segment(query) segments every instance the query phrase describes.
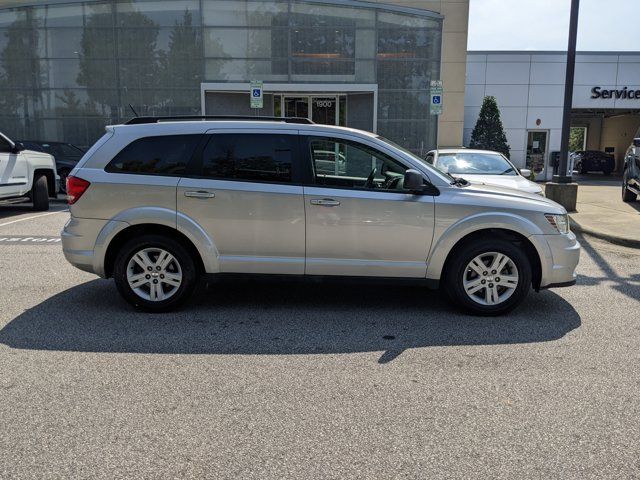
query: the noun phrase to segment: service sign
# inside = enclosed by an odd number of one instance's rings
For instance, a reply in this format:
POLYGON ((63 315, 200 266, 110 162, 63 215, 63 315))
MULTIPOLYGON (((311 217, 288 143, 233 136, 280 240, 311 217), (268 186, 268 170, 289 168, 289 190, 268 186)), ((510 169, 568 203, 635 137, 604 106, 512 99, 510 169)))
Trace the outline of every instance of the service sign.
POLYGON ((263 109, 263 81, 250 81, 250 108, 263 109))
POLYGON ((430 97, 430 111, 431 115, 441 115, 443 110, 443 85, 441 80, 431 80, 430 97))

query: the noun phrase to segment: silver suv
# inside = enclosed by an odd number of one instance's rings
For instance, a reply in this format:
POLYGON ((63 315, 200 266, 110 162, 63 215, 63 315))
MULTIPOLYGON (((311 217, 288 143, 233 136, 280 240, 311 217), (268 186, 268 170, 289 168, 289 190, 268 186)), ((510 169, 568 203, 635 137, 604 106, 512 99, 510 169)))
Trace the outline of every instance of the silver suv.
POLYGON ((122 296, 134 306, 153 312, 170 310, 188 299, 200 275, 233 273, 404 278, 422 279, 429 288, 443 287, 456 305, 476 314, 495 315, 509 311, 521 302, 529 291, 575 284, 580 245, 569 229, 567 214, 562 206, 540 196, 495 186, 475 185, 449 176, 424 163, 420 158, 376 134, 351 129, 313 124, 304 119, 152 118, 136 118, 126 124, 106 127, 107 133, 87 152, 67 179, 71 217, 61 232, 66 259, 78 268, 106 278, 113 277, 122 296))

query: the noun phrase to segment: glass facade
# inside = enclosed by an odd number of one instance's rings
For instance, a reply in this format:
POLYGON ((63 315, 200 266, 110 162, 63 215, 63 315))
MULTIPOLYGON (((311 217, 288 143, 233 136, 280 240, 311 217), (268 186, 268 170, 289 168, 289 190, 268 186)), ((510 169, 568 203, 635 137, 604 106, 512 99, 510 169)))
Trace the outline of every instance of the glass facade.
POLYGON ((429 80, 440 78, 441 18, 429 12, 389 7, 371 2, 206 0, 112 0, 104 2, 58 3, 0 9, 0 130, 13 138, 71 142, 84 147, 92 144, 103 132, 105 125, 124 121, 132 115, 129 104, 141 115, 201 114, 201 82, 247 82, 253 79, 264 80, 267 93, 269 82, 324 84, 378 84, 377 132, 415 151, 426 150, 435 144, 436 117, 429 116, 429 80))

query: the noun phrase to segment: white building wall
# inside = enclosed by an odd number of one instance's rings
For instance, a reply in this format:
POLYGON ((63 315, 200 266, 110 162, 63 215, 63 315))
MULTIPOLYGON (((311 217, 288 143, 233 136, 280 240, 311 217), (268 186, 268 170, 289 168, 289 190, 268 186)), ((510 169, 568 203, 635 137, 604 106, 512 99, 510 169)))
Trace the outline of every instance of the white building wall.
MULTIPOLYGON (((525 166, 527 130, 547 130, 549 134, 548 152, 560 150, 566 55, 558 52, 469 52, 467 58, 467 69, 464 123, 464 144, 468 145, 484 96, 495 96, 501 111, 502 120, 511 149, 511 158, 518 167, 525 166)), ((606 89, 621 89, 625 87, 640 90, 640 54, 628 53, 578 53, 576 60, 576 69, 573 108, 618 109, 640 108, 640 99, 591 99, 591 89, 596 85, 606 89)), ((548 168, 540 179, 550 179, 552 172, 548 168)))

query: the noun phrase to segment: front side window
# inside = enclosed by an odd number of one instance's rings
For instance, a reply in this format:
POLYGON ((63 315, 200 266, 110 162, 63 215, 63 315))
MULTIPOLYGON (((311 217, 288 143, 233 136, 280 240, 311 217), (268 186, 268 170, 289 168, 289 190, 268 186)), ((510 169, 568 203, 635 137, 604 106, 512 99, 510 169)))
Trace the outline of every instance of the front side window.
POLYGON ((403 190, 403 182, 404 174, 407 168, 389 156, 365 145, 340 139, 315 137, 310 139, 310 153, 314 171, 315 183, 321 185, 360 189, 373 189, 397 191, 403 190))
POLYGON ((2 137, 0 135, 0 153, 11 153, 12 149, 11 144, 2 137))
POLYGON ((258 134, 213 134, 203 151, 202 166, 202 176, 207 178, 263 182, 292 183, 292 165, 296 136, 288 135, 258 134))
POLYGON ((513 176, 518 174, 510 163, 501 154, 486 153, 458 152, 454 153, 439 153, 436 167, 448 174, 463 174, 468 175, 473 174, 496 175, 504 175, 513 176))
POLYGON ((124 173, 171 176, 184 175, 187 163, 191 156, 201 135, 173 135, 171 136, 147 137, 136 140, 124 148, 107 166, 105 170, 112 173, 124 173))

